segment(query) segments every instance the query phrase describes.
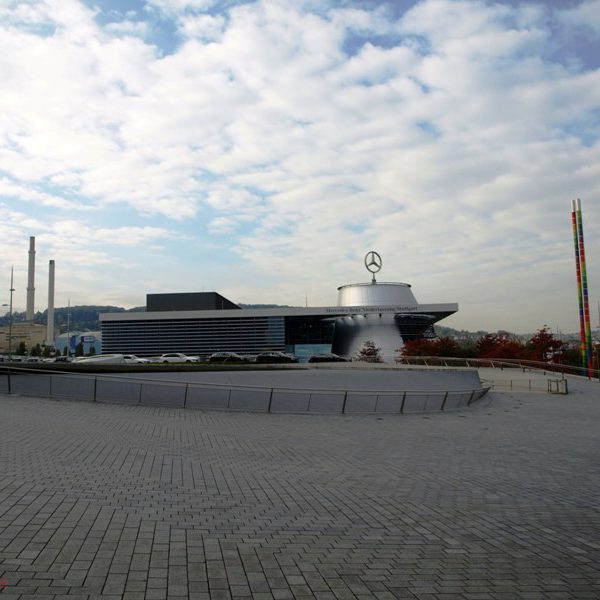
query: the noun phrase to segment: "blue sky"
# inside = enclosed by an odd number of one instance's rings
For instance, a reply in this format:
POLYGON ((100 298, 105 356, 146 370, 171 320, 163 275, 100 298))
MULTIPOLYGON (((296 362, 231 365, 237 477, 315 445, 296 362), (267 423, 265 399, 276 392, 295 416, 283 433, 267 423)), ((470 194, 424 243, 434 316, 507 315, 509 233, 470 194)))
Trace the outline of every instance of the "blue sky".
POLYGON ((576 332, 578 319, 570 219, 570 199, 583 199, 591 301, 598 300, 600 200, 600 1, 500 2, 469 0, 376 1, 270 0, 241 2, 204 0, 39 0, 28 2, 5 0, 0 5, 0 286, 0 302, 7 302, 10 266, 15 265, 15 307, 25 306, 28 236, 37 238, 36 309, 45 308, 48 259, 56 259, 56 303, 142 305, 147 292, 217 290, 236 302, 335 305, 338 285, 367 280, 361 257, 373 248, 383 256, 382 280, 410 282, 419 302, 458 302, 461 310, 445 324, 468 329, 531 331, 545 324, 576 332))

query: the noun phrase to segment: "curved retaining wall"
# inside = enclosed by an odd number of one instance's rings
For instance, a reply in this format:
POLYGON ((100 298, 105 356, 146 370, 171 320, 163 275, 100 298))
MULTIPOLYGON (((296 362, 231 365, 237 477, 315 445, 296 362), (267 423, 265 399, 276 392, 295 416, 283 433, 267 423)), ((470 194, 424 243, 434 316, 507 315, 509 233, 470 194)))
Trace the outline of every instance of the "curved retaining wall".
POLYGON ((148 373, 142 378, 135 375, 103 375, 23 371, 0 374, 0 392, 31 396, 72 399, 86 401, 135 405, 238 411, 281 413, 359 414, 374 413, 413 413, 445 410, 467 406, 484 396, 489 389, 482 387, 476 370, 444 371, 369 370, 364 368, 355 370, 343 369, 320 369, 268 371, 239 371, 168 373, 148 373))

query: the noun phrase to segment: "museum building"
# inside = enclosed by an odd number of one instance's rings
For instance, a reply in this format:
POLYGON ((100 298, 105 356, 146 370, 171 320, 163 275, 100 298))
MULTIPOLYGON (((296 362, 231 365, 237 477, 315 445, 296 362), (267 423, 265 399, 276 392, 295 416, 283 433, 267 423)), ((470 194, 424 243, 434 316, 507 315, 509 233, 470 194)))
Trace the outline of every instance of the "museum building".
POLYGON ((154 356, 169 352, 182 352, 187 354, 205 356, 221 351, 251 354, 275 350, 294 353, 301 361, 316 353, 329 352, 351 357, 367 340, 374 341, 386 361, 393 361, 405 341, 434 335, 433 324, 459 310, 457 303, 419 304, 412 292, 411 285, 404 283, 377 283, 374 276, 372 282, 345 285, 338 288, 338 301, 336 306, 310 307, 242 308, 216 292, 147 294, 146 312, 104 313, 100 315, 103 353, 131 353, 140 356, 154 356))

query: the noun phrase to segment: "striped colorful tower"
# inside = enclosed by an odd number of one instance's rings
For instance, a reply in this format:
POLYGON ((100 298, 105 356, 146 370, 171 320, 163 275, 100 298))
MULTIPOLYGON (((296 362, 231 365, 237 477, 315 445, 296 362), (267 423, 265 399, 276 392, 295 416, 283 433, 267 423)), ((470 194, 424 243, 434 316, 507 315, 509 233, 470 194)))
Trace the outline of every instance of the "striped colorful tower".
POLYGON ((587 275, 581 206, 581 201, 578 199, 572 201, 572 219, 574 239, 579 305, 580 329, 582 366, 588 370, 588 375, 591 376, 593 368, 592 346, 587 275))
POLYGON ((582 366, 586 368, 587 362, 585 324, 583 302, 583 296, 581 282, 581 268, 579 248, 578 223, 577 216, 577 205, 575 199, 572 202, 572 224, 574 244, 578 298, 580 330, 580 345, 582 366))

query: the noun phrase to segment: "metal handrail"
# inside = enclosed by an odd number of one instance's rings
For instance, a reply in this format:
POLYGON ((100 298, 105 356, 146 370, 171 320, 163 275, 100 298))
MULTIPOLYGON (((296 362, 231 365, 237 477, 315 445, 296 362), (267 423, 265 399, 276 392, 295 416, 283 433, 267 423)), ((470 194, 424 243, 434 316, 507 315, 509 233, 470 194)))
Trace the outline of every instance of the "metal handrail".
MULTIPOLYGON (((435 361, 444 362, 447 367, 447 362, 458 363, 464 363, 468 367, 472 366, 468 363, 474 363, 482 367, 501 368, 507 367, 514 368, 523 368, 555 372, 572 375, 585 377, 589 379, 592 378, 588 373, 588 369, 562 363, 551 363, 526 359, 490 358, 443 357, 441 356, 409 356, 396 359, 396 364, 404 364, 408 365, 422 363, 428 366, 428 361, 435 361)), ((600 370, 591 370, 594 378, 600 378, 600 370)), ((443 366, 441 364, 432 366, 443 366)))

